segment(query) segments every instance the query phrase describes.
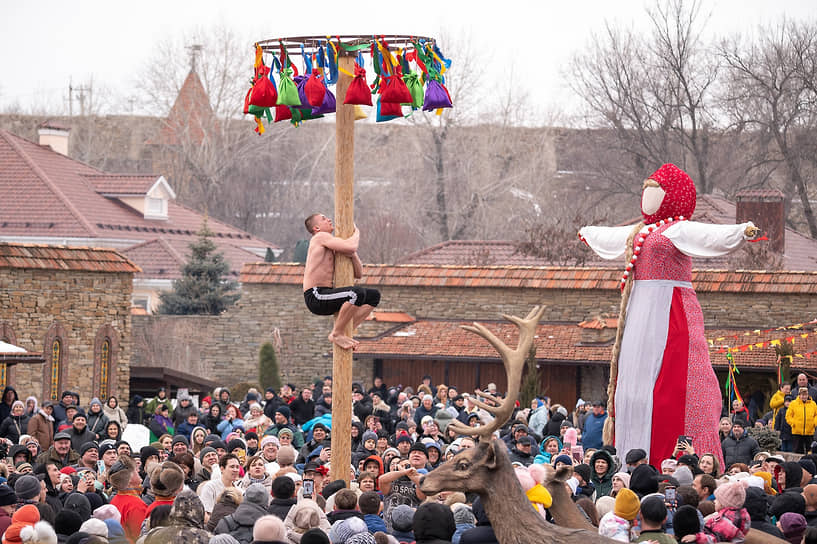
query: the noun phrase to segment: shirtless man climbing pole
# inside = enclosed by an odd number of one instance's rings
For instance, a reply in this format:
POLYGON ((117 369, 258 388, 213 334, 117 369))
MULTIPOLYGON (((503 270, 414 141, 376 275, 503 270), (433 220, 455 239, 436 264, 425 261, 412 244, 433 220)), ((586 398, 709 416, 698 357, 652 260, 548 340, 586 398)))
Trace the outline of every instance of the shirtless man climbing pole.
POLYGON ((356 349, 360 343, 344 334, 346 326, 350 321, 355 329, 371 312, 380 302, 380 294, 378 290, 355 286, 333 287, 334 263, 335 251, 348 256, 352 259, 355 279, 362 277, 362 264, 357 253, 360 235, 357 226, 351 238, 343 239, 333 235, 334 227, 332 220, 322 214, 316 213, 309 216, 305 221, 306 228, 312 236, 307 253, 303 283, 305 304, 311 312, 317 315, 331 315, 337 312, 333 329, 328 337, 330 341, 345 349, 356 349))

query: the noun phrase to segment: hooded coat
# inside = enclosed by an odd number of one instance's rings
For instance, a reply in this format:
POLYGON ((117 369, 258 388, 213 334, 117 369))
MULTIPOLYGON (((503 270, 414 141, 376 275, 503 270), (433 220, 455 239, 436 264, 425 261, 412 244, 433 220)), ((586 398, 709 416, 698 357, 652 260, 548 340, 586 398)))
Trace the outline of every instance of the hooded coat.
POLYGON ((13 386, 8 385, 4 388, 2 396, 0 398, 0 421, 2 421, 9 417, 11 413, 11 409, 13 402, 19 400, 18 394, 13 386), (13 398, 10 403, 5 403, 6 396, 8 392, 13 392, 13 398))
POLYGON ((562 422, 566 419, 565 415, 558 411, 556 411, 545 426, 543 433, 547 436, 560 436, 560 431, 562 422))
POLYGON ((590 465, 592 473, 591 480, 596 490, 596 498, 611 494, 612 489, 612 478, 616 471, 615 464, 613 459, 609 452, 603 449, 597 451, 592 455, 590 465), (608 466, 606 472, 599 474, 596 472, 595 463, 599 459, 607 460, 608 466))
POLYGON ((39 443, 42 450, 47 450, 52 445, 54 433, 54 418, 46 414, 43 408, 39 408, 37 414, 31 417, 28 423, 28 434, 35 438, 39 443))
POLYGON ((126 411, 119 406, 118 399, 114 396, 110 396, 103 406, 103 411, 105 414, 109 421, 116 421, 120 426, 120 428, 124 430, 128 423, 128 419, 126 411), (114 399, 116 406, 112 408, 108 405, 110 399, 114 399))
POLYGON ((131 400, 126 411, 126 415, 128 423, 140 424, 141 426, 144 422, 144 408, 137 405, 144 400, 142 396, 138 395, 134 395, 131 400))
POLYGON ((771 535, 782 539, 784 538, 780 529, 770 522, 768 515, 768 502, 766 494, 760 489, 750 486, 746 489, 744 506, 749 514, 751 519, 751 528, 771 535))
POLYGON ((233 513, 222 518, 218 523, 213 534, 229 534, 239 541, 240 544, 250 544, 253 540, 253 527, 256 521, 261 517, 268 514, 267 510, 260 505, 247 501, 243 501, 236 509, 233 513))
POLYGON ((17 444, 21 435, 24 434, 29 434, 27 430, 30 417, 23 412, 23 414, 19 416, 8 415, 0 424, 0 436, 9 439, 12 443, 17 444))

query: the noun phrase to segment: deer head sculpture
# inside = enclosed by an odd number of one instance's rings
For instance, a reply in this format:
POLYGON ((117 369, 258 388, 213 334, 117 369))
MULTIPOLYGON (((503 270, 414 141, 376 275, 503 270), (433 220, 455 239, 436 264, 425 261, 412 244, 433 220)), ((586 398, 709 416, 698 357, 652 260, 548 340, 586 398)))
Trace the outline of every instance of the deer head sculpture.
POLYGON ((508 379, 508 394, 502 399, 481 391, 476 391, 478 398, 473 400, 479 407, 493 415, 494 419, 486 425, 474 428, 455 420, 448 425, 461 434, 479 436, 481 440, 477 447, 459 453, 450 460, 429 473, 422 480, 420 488, 427 496, 445 490, 478 493, 481 499, 499 542, 503 544, 530 544, 553 543, 576 544, 609 543, 613 540, 600 536, 583 518, 570 498, 562 473, 549 478, 559 489, 560 505, 553 505, 569 514, 556 517, 576 525, 569 527, 561 527, 548 523, 531 506, 515 474, 504 443, 493 438, 493 434, 511 418, 519 392, 525 360, 534 340, 537 325, 546 308, 537 306, 533 308, 525 318, 503 315, 505 319, 517 325, 519 332, 517 347, 513 350, 485 327, 477 323, 463 328, 485 338, 500 354, 508 379), (488 399, 491 404, 479 399, 488 399))

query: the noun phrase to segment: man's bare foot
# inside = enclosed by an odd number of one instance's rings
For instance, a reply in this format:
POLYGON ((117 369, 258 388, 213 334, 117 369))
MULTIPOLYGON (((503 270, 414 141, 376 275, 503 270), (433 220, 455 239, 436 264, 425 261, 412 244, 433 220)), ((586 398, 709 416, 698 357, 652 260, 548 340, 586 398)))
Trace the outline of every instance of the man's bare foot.
POLYGON ((354 350, 359 346, 359 342, 347 336, 340 334, 336 334, 333 332, 328 335, 329 340, 342 348, 346 349, 350 349, 354 350))

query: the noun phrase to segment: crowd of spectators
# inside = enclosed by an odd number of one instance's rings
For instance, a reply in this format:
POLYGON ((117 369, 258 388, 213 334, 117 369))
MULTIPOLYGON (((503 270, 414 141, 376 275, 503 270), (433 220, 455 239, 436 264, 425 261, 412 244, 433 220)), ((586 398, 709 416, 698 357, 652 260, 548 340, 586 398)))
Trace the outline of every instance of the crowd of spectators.
MULTIPOLYGON (((417 387, 389 387, 378 377, 369 388, 354 383, 350 483, 328 480, 332 456, 332 389, 330 376, 300 390, 289 384, 262 392, 251 389, 239 400, 223 387, 198 400, 182 392, 173 400, 163 388, 150 398, 134 395, 123 408, 116 397, 82 403, 76 392, 64 391, 58 402, 19 399, 13 386, 4 388, 0 406, 0 530, 4 544, 22 542, 117 543, 215 542, 346 543, 460 543, 497 542, 479 497, 452 491, 426 497, 420 489, 421 477, 458 454, 478 446, 478 437, 454 431, 453 420, 474 428, 489 423, 493 416, 474 402, 474 395, 447 385, 434 385, 427 375, 417 387), (151 443, 136 449, 122 437, 129 424, 148 427, 151 443)), ((772 398, 770 413, 755 418, 738 403, 721 421, 722 452, 696 452, 694 437, 679 437, 673 457, 650 463, 644 449, 621 452, 604 442, 605 404, 602 400, 565 407, 544 396, 518 408, 494 438, 503 442, 530 503, 549 521, 552 499, 544 486, 542 466, 569 467, 568 495, 601 535, 627 542, 741 542, 752 529, 796 543, 817 544, 817 456, 811 452, 817 416, 812 387, 797 377, 795 398, 788 383, 772 398), (746 431, 751 426, 768 426, 782 434, 782 421, 788 423, 792 438, 783 438, 782 452, 764 451, 746 431), (786 449, 804 451, 796 462, 786 449)), ((484 391, 502 397, 493 383, 484 391)))

